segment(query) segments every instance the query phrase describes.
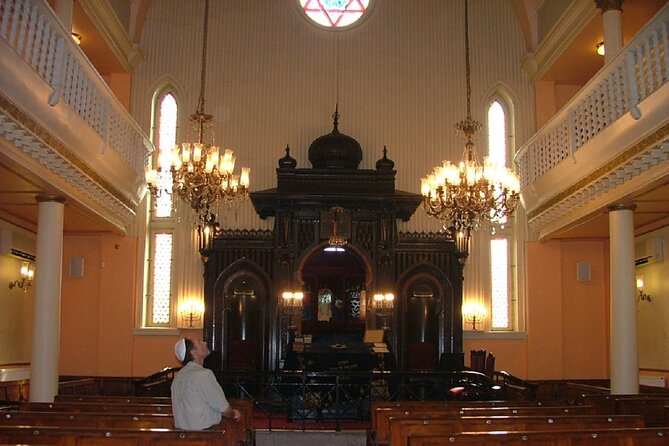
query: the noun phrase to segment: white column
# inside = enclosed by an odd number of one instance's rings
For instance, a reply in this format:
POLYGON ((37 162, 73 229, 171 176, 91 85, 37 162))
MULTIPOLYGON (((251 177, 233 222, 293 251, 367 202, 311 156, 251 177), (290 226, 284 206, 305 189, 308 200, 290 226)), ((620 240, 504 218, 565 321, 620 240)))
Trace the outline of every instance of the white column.
POLYGON ((605 63, 609 62, 619 54, 623 47, 622 16, 622 6, 623 0, 596 0, 597 6, 602 10, 604 44, 605 50, 605 63))
POLYGON ((621 205, 609 207, 610 255, 610 274, 611 278, 610 293, 611 297, 610 350, 610 385, 612 394, 637 394, 639 389, 638 354, 637 337, 634 245, 633 206, 621 205))
POLYGON ((70 31, 72 28, 73 6, 73 0, 56 0, 54 6, 54 10, 59 18, 63 24, 66 30, 70 31))
POLYGON ((53 197, 38 196, 39 210, 36 245, 35 296, 34 309, 30 393, 30 401, 53 402, 54 396, 58 393, 59 367, 61 290, 63 245, 64 200, 53 197))

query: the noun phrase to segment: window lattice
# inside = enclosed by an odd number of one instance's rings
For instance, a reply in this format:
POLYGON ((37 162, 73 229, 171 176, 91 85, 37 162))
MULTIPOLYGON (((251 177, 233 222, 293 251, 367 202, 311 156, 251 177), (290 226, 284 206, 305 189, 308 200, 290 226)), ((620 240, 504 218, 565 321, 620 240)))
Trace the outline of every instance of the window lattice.
POLYGON ((505 238, 496 238, 491 240, 490 245, 490 250, 491 254, 490 259, 491 281, 491 300, 492 328, 509 328, 510 324, 509 305, 509 261, 508 240, 505 238))
MULTIPOLYGON (((177 114, 177 104, 175 98, 172 94, 168 93, 163 96, 159 104, 158 135, 157 147, 164 153, 168 153, 176 144, 177 114)), ((172 209, 172 176, 170 171, 166 169, 159 173, 158 186, 163 190, 169 191, 171 193, 163 193, 156 200, 155 217, 170 217, 172 209)))
POLYGON ((151 324, 167 324, 170 322, 171 304, 171 284, 172 262, 173 234, 169 233, 157 233, 154 235, 153 264, 153 269, 152 280, 153 286, 151 316, 151 324))
POLYGON ((300 0, 300 4, 308 18, 320 25, 330 28, 342 28, 354 24, 367 12, 369 4, 369 0, 300 0))

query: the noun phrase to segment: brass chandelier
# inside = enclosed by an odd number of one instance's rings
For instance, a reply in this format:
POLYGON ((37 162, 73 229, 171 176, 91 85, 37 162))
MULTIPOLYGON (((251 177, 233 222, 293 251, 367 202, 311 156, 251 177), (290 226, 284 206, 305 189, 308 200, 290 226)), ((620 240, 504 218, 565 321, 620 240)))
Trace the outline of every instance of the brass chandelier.
POLYGON ((503 225, 519 203, 519 180, 516 174, 501 163, 496 163, 485 157, 482 166, 473 139, 482 129, 482 124, 471 118, 471 93, 468 22, 468 4, 465 0, 465 26, 467 117, 455 125, 456 133, 466 140, 461 163, 456 165, 446 160, 421 180, 421 193, 423 197, 423 207, 427 214, 444 221, 444 228, 455 232, 456 248, 463 264, 468 256, 471 234, 479 229, 482 224, 487 223, 503 225))
POLYGON ((176 146, 169 151, 159 151, 157 169, 147 169, 146 180, 155 204, 157 197, 164 193, 172 194, 187 202, 198 217, 198 228, 205 226, 217 228, 214 207, 220 203, 230 206, 247 198, 250 180, 250 169, 242 166, 240 175, 234 175, 234 171, 236 159, 231 149, 222 150, 214 144, 213 116, 204 112, 205 95, 206 58, 209 0, 205 0, 205 7, 201 78, 201 86, 197 111, 191 115, 189 120, 193 131, 197 133, 197 142, 185 143, 176 146), (158 177, 164 172, 171 172, 172 184, 162 188, 158 177), (205 135, 210 135, 210 142, 205 142, 205 135))

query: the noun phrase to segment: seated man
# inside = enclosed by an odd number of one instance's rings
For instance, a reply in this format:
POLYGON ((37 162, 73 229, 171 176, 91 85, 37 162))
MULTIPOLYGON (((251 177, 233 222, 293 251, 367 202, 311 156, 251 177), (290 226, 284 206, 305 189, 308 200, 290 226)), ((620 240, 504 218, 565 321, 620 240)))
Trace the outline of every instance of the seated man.
POLYGON ((182 338, 175 345, 174 349, 176 357, 181 361, 183 368, 176 374, 171 387, 171 393, 174 421, 177 428, 189 430, 202 430, 220 423, 222 416, 239 421, 241 416, 239 411, 231 407, 226 398, 222 389, 216 380, 212 371, 203 367, 204 359, 211 353, 205 341, 182 338))

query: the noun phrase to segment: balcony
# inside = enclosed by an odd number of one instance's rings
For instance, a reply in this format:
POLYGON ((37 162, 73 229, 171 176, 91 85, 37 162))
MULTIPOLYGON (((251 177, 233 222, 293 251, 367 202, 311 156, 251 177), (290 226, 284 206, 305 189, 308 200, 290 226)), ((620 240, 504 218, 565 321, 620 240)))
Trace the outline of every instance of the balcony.
POLYGON ((635 227, 638 231, 651 230, 660 225, 666 225, 669 212, 668 192, 662 190, 669 181, 669 71, 669 6, 665 5, 625 47, 617 57, 601 69, 566 106, 533 136, 519 151, 516 158, 531 237, 539 239, 578 235, 607 237, 607 233, 587 231, 583 227, 596 228, 605 226, 607 206, 616 203, 636 203, 635 227))
POLYGON ((66 230, 78 227, 90 232, 109 232, 123 234, 134 224, 138 206, 145 192, 144 173, 145 162, 152 149, 149 139, 116 97, 44 0, 7 0, 0 3, 0 61, 3 71, 0 81, 0 165, 3 178, 0 186, 3 196, 0 217, 32 230, 36 211, 35 194, 58 195, 66 198, 66 230))

